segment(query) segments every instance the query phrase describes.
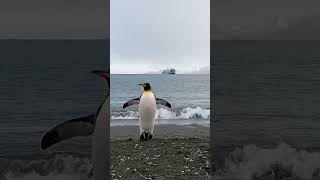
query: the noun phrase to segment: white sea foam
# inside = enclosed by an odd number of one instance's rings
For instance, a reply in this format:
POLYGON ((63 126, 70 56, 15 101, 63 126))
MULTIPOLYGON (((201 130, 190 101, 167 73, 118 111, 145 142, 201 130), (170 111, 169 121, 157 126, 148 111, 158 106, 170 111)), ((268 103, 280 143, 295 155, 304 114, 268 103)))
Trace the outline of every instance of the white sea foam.
POLYGON ((128 111, 128 113, 124 114, 116 115, 112 115, 111 119, 138 119, 138 112, 136 111, 128 111))
POLYGON ((156 119, 175 119, 177 117, 177 113, 169 110, 170 109, 163 108, 161 108, 157 110, 156 115, 156 119))
POLYGON ((92 169, 92 166, 88 158, 82 158, 76 157, 69 155, 57 155, 52 158, 37 160, 28 161, 24 160, 2 160, 2 169, 6 169, 0 177, 0 180, 38 180, 42 179, 51 180, 63 180, 67 179, 72 180, 88 180, 92 169))
POLYGON ((254 145, 249 145, 242 148, 243 149, 238 148, 229 154, 225 161, 225 168, 222 173, 222 171, 217 171, 214 179, 233 179, 237 180, 239 179, 244 180, 261 179, 299 179, 306 180, 315 179, 320 179, 320 154, 315 152, 308 152, 304 150, 298 150, 285 143, 280 143, 277 147, 270 149, 264 148, 260 148, 254 145))
POLYGON ((179 116, 180 117, 188 119, 192 118, 201 119, 209 119, 210 115, 210 110, 208 109, 203 109, 199 107, 193 108, 189 107, 185 107, 187 108, 184 108, 181 112, 179 116))
MULTIPOLYGON (((173 111, 169 109, 163 108, 158 109, 156 115, 156 119, 209 119, 210 117, 210 110, 208 109, 204 109, 200 107, 186 107, 182 109, 177 111, 173 111)), ((138 119, 138 112, 136 111, 129 111, 124 114, 112 115, 112 119, 138 119)))

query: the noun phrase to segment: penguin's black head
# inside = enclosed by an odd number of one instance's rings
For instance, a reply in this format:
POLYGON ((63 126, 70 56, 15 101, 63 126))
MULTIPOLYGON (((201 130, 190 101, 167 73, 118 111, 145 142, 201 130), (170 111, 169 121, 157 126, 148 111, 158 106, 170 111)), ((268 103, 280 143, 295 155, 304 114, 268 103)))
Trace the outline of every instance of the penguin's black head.
POLYGON ((142 84, 138 84, 141 85, 144 89, 146 91, 151 90, 151 87, 149 83, 146 83, 142 84))

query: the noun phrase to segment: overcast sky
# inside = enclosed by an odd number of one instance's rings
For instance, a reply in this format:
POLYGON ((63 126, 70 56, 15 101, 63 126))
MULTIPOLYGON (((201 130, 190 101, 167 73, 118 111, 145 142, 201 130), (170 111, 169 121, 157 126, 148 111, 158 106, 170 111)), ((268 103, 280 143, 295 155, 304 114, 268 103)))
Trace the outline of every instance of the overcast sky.
POLYGON ((115 0, 111 0, 110 39, 111 37, 111 73, 123 73, 128 74, 132 73, 137 74, 155 71, 168 67, 176 68, 178 72, 192 71, 210 64, 210 0, 115 0))
MULTIPOLYGON (((0 39, 100 39, 108 37, 109 31, 109 0, 0 0, 0 39)), ((320 40, 320 0, 213 0, 211 3, 212 19, 211 17, 212 31, 213 29, 211 38, 220 39, 315 39, 320 40)), ((114 22, 115 18, 119 18, 119 22, 124 23, 122 26, 118 23, 113 23, 115 32, 114 39, 118 40, 121 36, 125 37, 130 35, 118 35, 129 29, 121 29, 129 26, 136 38, 140 38, 145 31, 140 31, 140 29, 148 29, 146 36, 152 36, 153 32, 159 29, 164 32, 151 40, 164 41, 161 35, 167 35, 176 36, 172 33, 172 24, 176 25, 181 34, 176 35, 181 39, 186 36, 192 41, 196 30, 205 31, 209 28, 199 28, 209 19, 207 17, 209 0, 138 0, 113 0, 113 4, 114 22), (143 21, 150 22, 147 27, 143 21), (182 24, 179 19, 184 19, 182 24), (130 19, 129 22, 124 19, 130 19)), ((164 48, 170 49, 171 44, 164 48)), ((120 39, 119 44, 123 43, 120 39)), ((145 37, 143 41, 147 41, 145 37)), ((154 46, 146 46, 151 48, 154 46)))
POLYGON ((100 39, 108 37, 109 23, 109 5, 108 0, 0 0, 0 39, 100 39))
POLYGON ((211 21, 213 29, 211 38, 218 39, 273 39, 277 40, 282 39, 288 39, 292 40, 299 39, 316 39, 320 40, 320 1, 316 0, 214 0, 212 6, 213 15, 211 21))

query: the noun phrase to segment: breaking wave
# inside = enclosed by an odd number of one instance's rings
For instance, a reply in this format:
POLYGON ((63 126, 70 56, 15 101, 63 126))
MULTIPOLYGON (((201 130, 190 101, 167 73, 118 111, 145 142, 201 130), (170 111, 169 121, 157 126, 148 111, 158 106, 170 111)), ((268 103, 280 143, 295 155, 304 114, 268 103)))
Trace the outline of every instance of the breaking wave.
MULTIPOLYGON (((170 110, 165 108, 161 108, 157 110, 156 117, 156 119, 209 119, 210 117, 210 110, 208 109, 204 109, 200 107, 186 107, 184 108, 176 111, 172 111, 170 110)), ((138 119, 138 114, 140 114, 136 111, 129 111, 125 112, 114 112, 111 118, 114 119, 138 119)))
POLYGON ((64 155, 60 154, 48 159, 32 160, 13 160, 1 159, 0 161, 1 169, 0 180, 36 180, 40 179, 53 180, 63 180, 67 179, 72 180, 86 180, 91 177, 92 165, 89 159, 85 158, 75 157, 71 155, 64 155))
POLYGON ((215 172, 215 178, 220 180, 224 179, 245 180, 253 180, 260 179, 258 180, 273 179, 301 179, 305 180, 316 179, 320 179, 320 154, 315 152, 314 153, 303 150, 298 150, 285 143, 281 143, 276 147, 272 149, 260 148, 254 145, 249 145, 242 148, 238 148, 229 154, 225 161, 225 170, 219 170, 215 172))

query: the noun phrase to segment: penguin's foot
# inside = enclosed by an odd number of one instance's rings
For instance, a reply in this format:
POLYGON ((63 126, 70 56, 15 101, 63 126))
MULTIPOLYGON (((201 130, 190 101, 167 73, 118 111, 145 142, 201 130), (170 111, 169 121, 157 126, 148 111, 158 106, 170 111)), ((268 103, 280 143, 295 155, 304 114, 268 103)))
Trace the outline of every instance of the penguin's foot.
POLYGON ((144 134, 143 132, 140 136, 140 142, 144 141, 144 134))
POLYGON ((143 132, 140 136, 140 141, 147 141, 152 139, 152 134, 150 134, 147 132, 143 132))

